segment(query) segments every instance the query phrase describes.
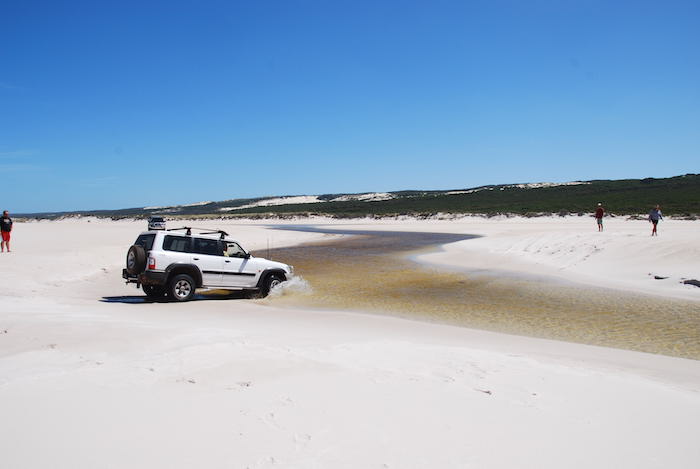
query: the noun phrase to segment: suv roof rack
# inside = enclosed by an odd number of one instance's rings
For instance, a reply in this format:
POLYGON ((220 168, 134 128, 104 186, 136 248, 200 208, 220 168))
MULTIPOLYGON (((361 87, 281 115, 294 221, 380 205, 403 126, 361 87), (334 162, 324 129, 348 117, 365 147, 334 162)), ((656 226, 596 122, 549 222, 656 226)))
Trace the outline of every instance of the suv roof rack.
POLYGON ((165 231, 171 231, 186 230, 186 235, 191 237, 192 230, 196 230, 200 232, 200 234, 219 234, 221 239, 223 240, 225 236, 228 236, 228 233, 222 230, 217 230, 209 228, 188 227, 187 226, 183 227, 175 228, 170 228, 165 231))
POLYGON ((186 233, 187 236, 191 235, 191 233, 192 227, 181 227, 177 228, 170 228, 165 231, 172 231, 187 230, 186 233))
POLYGON ((200 234, 217 234, 217 232, 220 236, 221 241, 222 240, 226 237, 224 236, 228 236, 228 233, 222 230, 214 230, 210 231, 203 232, 200 234))

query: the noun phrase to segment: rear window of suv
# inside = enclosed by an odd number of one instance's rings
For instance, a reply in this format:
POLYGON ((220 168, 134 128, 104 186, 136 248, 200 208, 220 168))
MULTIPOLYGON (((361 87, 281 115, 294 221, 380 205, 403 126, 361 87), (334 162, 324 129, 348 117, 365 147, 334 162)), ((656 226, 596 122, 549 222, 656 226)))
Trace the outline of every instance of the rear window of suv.
POLYGON ((152 249, 155 237, 155 234, 140 234, 134 244, 139 245, 143 247, 145 251, 149 251, 152 249))
POLYGON ((163 249, 165 250, 179 252, 191 252, 190 246, 190 242, 191 238, 187 237, 173 236, 169 235, 164 237, 163 244, 163 249))

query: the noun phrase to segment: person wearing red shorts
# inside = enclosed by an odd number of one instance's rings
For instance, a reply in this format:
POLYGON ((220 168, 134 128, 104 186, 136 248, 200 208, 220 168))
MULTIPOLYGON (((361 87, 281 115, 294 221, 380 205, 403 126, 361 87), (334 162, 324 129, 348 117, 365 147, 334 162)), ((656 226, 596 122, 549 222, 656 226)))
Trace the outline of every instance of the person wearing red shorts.
POLYGON ((0 245, 3 253, 7 246, 7 252, 10 252, 10 241, 13 222, 9 215, 8 211, 4 210, 2 218, 0 218, 0 230, 2 238, 0 245))
POLYGON ((598 228, 598 232, 603 231, 603 219, 605 211, 605 210, 602 205, 602 203, 598 203, 597 210, 596 208, 595 216, 598 228))

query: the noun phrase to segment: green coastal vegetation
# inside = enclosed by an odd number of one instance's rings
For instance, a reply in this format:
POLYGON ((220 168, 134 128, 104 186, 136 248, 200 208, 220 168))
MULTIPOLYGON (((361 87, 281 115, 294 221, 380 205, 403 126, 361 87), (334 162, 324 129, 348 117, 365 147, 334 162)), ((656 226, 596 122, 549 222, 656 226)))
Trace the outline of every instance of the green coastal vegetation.
POLYGON ((660 204, 664 214, 695 219, 700 215, 700 174, 687 174, 680 177, 581 181, 556 185, 518 184, 493 185, 447 191, 426 191, 412 190, 392 192, 387 200, 352 200, 358 194, 328 194, 317 196, 322 202, 261 206, 250 206, 272 198, 236 199, 194 205, 48 213, 16 214, 34 218, 55 218, 67 216, 92 216, 117 218, 159 215, 170 217, 264 217, 277 216, 281 217, 322 215, 340 218, 373 216, 377 217, 400 216, 404 215, 422 217, 438 214, 478 214, 489 216, 504 214, 534 216, 554 214, 565 215, 587 214, 594 211, 598 202, 602 203, 609 214, 631 216, 647 213, 655 204, 660 204), (334 200, 344 196, 350 196, 350 200, 334 200))

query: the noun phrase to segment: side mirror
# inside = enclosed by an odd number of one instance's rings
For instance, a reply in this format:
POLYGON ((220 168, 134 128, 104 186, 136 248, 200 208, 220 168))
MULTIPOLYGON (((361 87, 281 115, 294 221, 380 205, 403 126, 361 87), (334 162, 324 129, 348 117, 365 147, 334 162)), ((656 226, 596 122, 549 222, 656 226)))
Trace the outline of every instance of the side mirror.
POLYGON ((249 259, 251 256, 251 254, 249 253, 245 253, 245 255, 243 256, 245 259, 249 259))

